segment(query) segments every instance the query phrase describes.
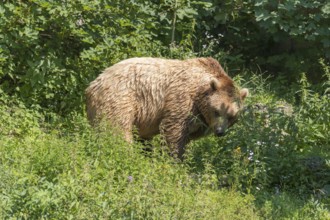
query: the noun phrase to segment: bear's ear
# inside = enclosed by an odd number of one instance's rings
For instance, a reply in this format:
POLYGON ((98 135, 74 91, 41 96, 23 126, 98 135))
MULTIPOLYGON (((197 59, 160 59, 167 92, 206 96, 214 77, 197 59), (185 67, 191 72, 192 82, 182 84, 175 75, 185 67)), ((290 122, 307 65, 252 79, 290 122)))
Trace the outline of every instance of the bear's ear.
POLYGON ((218 80, 214 79, 212 79, 210 83, 210 85, 213 91, 219 90, 220 88, 220 82, 218 80))
POLYGON ((243 101, 249 94, 249 90, 246 88, 244 88, 240 90, 240 96, 243 101))

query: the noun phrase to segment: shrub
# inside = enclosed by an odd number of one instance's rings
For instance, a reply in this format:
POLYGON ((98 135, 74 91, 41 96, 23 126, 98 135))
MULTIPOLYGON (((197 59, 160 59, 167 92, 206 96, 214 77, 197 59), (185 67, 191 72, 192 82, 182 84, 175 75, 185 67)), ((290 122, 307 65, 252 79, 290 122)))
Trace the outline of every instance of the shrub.
POLYGON ((87 2, 83 1, 52 1, 34 0, 28 1, 6 2, 0 6, 0 28, 1 32, 0 63, 0 85, 3 91, 9 94, 17 94, 28 106, 34 104, 58 113, 66 114, 74 110, 78 110, 82 108, 84 90, 89 82, 106 67, 125 58, 135 56, 146 56, 159 55, 160 42, 152 40, 152 33, 150 29, 154 26, 153 18, 148 16, 140 7, 133 2, 119 3, 107 5, 102 1, 87 2))

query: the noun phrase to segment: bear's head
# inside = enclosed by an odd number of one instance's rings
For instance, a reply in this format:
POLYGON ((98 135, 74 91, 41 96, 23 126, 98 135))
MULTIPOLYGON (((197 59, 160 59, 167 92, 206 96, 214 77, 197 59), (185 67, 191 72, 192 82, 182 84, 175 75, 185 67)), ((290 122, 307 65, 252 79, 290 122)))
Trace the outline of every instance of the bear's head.
POLYGON ((225 135, 227 129, 233 125, 237 121, 239 114, 243 107, 243 103, 244 99, 248 96, 248 89, 244 88, 240 90, 235 86, 233 81, 229 78, 225 77, 220 80, 216 78, 211 79, 207 87, 206 91, 204 90, 203 98, 200 100, 200 104, 199 111, 202 115, 202 117, 208 126, 210 128, 211 128, 216 136, 221 136, 225 135))

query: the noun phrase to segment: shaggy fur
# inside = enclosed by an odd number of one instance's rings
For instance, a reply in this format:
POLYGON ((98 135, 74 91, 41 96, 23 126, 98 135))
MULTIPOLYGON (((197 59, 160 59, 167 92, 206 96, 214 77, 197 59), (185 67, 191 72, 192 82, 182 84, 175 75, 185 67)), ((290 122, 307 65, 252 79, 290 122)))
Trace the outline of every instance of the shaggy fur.
POLYGON ((212 58, 198 58, 181 61, 155 58, 132 58, 120 62, 108 68, 93 81, 86 90, 88 118, 93 124, 104 117, 114 125, 119 127, 123 132, 126 140, 131 142, 133 138, 132 131, 136 127, 139 136, 143 139, 148 139, 159 133, 164 136, 172 154, 182 159, 185 145, 189 139, 196 138, 205 134, 205 124, 220 136, 234 121, 241 107, 241 103, 248 93, 247 89, 238 90, 231 79, 225 72, 219 63, 212 58))

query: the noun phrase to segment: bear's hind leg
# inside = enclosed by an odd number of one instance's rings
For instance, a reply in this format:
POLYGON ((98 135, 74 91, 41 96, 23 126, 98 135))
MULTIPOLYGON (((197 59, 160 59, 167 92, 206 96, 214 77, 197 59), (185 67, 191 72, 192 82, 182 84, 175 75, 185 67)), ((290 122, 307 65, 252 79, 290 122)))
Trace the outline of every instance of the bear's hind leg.
MULTIPOLYGON (((112 110, 111 114, 108 115, 109 120, 113 122, 113 124, 118 130, 126 141, 129 143, 133 143, 133 113, 129 111, 125 111, 125 108, 119 109, 112 108, 112 110)), ((130 109, 128 108, 126 108, 126 109, 130 109)))

